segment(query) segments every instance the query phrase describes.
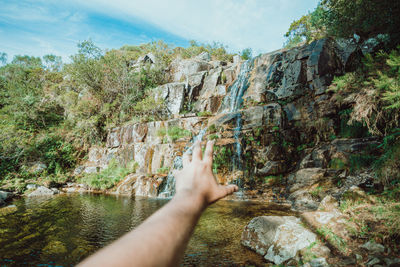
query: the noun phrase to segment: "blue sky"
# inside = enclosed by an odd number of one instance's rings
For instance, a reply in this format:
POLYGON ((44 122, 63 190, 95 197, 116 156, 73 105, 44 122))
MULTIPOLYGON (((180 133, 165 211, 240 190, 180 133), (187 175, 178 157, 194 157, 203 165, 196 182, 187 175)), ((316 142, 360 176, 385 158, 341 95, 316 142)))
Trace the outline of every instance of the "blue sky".
POLYGON ((45 0, 18 0, 12 1, 0 0, 0 52, 6 52, 9 56, 9 61, 15 54, 42 56, 46 54, 54 54, 62 56, 64 60, 77 51, 76 44, 81 41, 91 38, 99 46, 104 49, 118 48, 125 44, 135 45, 161 39, 170 44, 177 46, 187 46, 190 40, 196 40, 200 42, 209 42, 216 41, 226 44, 231 52, 236 52, 248 47, 252 48, 255 53, 269 52, 281 48, 284 41, 283 35, 293 20, 310 11, 316 7, 318 0, 141 0, 73 0, 67 1, 45 0))

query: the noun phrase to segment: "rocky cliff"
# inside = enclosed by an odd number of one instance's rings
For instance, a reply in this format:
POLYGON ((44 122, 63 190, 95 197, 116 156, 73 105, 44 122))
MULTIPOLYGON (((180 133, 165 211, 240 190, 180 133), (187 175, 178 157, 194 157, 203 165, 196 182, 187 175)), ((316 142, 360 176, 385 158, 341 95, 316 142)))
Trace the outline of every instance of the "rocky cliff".
POLYGON ((338 177, 345 176, 344 170, 332 165, 335 160, 346 161, 351 154, 361 152, 364 147, 377 139, 337 139, 340 121, 339 112, 343 109, 332 96, 328 88, 334 77, 343 74, 359 57, 360 51, 348 46, 344 46, 331 39, 323 39, 304 46, 288 50, 280 50, 258 56, 248 61, 241 61, 236 57, 233 62, 211 61, 208 53, 203 53, 195 58, 174 60, 167 72, 170 82, 157 88, 157 97, 162 99, 167 106, 168 120, 138 123, 110 129, 105 146, 91 148, 86 162, 75 170, 75 174, 97 172, 107 167, 111 161, 127 164, 134 161, 138 166, 135 174, 131 174, 114 190, 118 193, 157 197, 173 195, 174 182, 171 171, 179 166, 180 157, 191 145, 196 138, 216 140, 216 153, 213 167, 217 180, 222 184, 235 183, 240 186, 245 197, 257 197, 276 201, 290 199, 294 209, 316 209, 320 200, 327 194, 340 194, 344 186, 337 186, 338 177))

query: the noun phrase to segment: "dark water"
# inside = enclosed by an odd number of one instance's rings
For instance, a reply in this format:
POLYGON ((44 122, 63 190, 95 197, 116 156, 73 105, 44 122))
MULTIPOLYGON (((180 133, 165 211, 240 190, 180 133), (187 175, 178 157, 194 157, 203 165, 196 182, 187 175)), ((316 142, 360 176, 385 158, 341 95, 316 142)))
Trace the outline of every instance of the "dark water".
MULTIPOLYGON (((167 202, 166 200, 148 199, 132 199, 128 197, 119 197, 103 195, 75 194, 77 195, 62 195, 49 198, 27 198, 13 201, 17 208, 15 212, 7 214, 0 214, 0 266, 70 266, 76 264, 95 251, 111 242, 135 227, 167 202)), ((220 201, 207 209, 202 216, 187 249, 183 265, 192 266, 212 266, 259 265, 264 263, 262 257, 248 250, 240 245, 240 235, 245 225, 255 216, 271 214, 280 214, 284 212, 271 210, 268 206, 249 202, 227 201, 220 201)), ((158 251, 154 251, 155 257, 158 251)))

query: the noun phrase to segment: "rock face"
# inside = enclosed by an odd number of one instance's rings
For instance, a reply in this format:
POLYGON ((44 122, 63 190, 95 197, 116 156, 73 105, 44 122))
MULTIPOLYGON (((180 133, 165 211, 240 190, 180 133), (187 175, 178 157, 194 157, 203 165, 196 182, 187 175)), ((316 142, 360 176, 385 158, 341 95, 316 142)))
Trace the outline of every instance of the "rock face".
MULTIPOLYGON (((90 148, 88 160, 74 170, 74 175, 82 175, 102 171, 113 161, 125 166, 134 161, 137 165, 135 178, 128 176, 116 192, 135 195, 158 196, 165 190, 167 173, 174 169, 173 164, 194 141, 199 138, 216 140, 216 149, 220 156, 216 168, 218 183, 241 183, 245 193, 256 190, 273 201, 284 196, 292 202, 292 209, 300 211, 317 210, 320 202, 328 194, 335 196, 341 195, 351 187, 352 183, 344 181, 345 188, 336 189, 334 177, 340 177, 349 167, 349 157, 364 150, 369 145, 378 143, 377 138, 338 139, 331 141, 331 137, 337 135, 339 127, 338 114, 341 108, 326 90, 335 75, 343 74, 345 69, 350 67, 355 49, 330 39, 322 39, 306 45, 288 50, 284 49, 261 55, 246 61, 236 58, 233 63, 213 60, 207 52, 190 59, 175 59, 166 72, 169 82, 157 88, 159 98, 163 100, 167 110, 165 120, 130 124, 114 128, 109 131, 105 145, 90 148)), ((156 58, 149 53, 134 64, 153 64, 156 58)))
POLYGON ((269 261, 277 264, 281 264, 286 261, 295 257, 300 250, 305 248, 316 242, 317 238, 315 234, 304 228, 298 218, 291 216, 263 216, 254 218, 246 227, 243 232, 241 242, 243 245, 252 249, 269 261))

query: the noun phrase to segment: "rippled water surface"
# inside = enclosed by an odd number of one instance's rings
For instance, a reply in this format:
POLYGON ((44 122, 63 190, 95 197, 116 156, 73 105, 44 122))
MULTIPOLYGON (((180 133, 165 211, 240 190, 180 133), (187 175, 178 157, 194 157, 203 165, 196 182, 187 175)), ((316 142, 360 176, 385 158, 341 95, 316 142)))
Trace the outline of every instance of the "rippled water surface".
MULTIPOLYGON (((62 195, 49 198, 27 198, 14 201, 18 211, 0 216, 0 266, 7 266, 69 266, 74 265, 100 248, 108 244, 135 227, 167 202, 167 200, 147 199, 135 199, 127 197, 119 197, 103 195, 75 194, 77 195, 62 195)), ((226 201, 219 201, 208 208, 202 216, 187 249, 183 265, 192 266, 207 266, 258 265, 263 263, 262 257, 248 250, 240 245, 240 235, 245 225, 255 216, 275 214, 281 214, 285 212, 270 209, 267 205, 252 202, 226 201)), ((158 251, 153 251, 155 257, 158 251)))

